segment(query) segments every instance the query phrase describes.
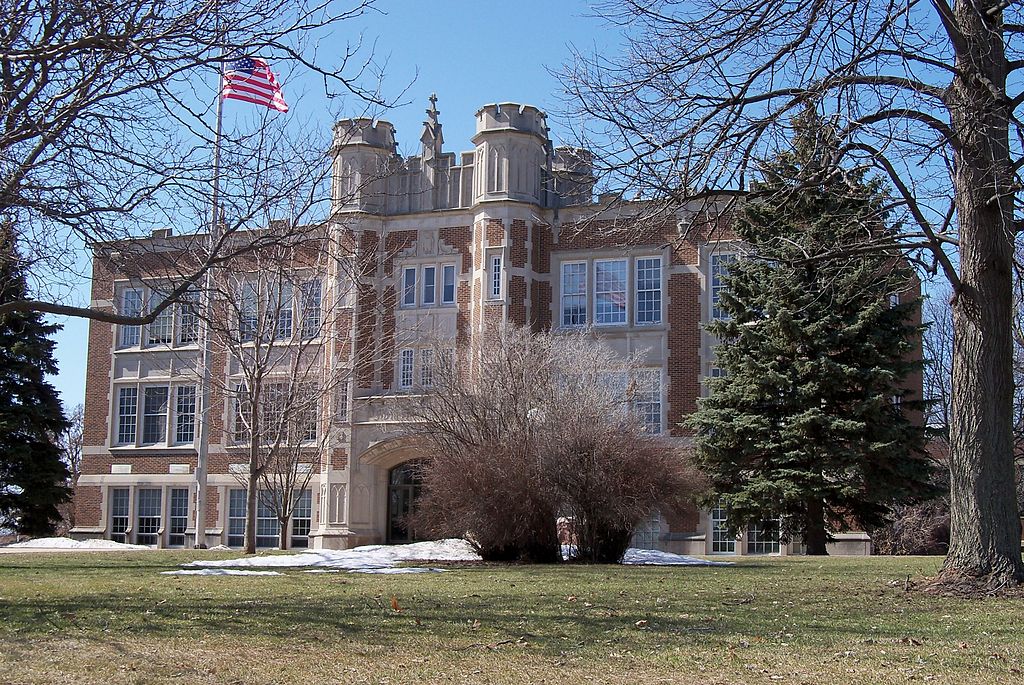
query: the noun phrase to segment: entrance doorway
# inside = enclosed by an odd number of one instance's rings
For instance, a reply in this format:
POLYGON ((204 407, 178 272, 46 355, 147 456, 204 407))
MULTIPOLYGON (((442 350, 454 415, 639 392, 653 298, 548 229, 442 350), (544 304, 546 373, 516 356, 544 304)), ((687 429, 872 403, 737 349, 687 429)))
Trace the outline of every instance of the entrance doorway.
POLYGON ((394 468, 389 471, 387 542, 392 544, 413 542, 420 539, 410 519, 421 490, 421 461, 408 461, 394 468))

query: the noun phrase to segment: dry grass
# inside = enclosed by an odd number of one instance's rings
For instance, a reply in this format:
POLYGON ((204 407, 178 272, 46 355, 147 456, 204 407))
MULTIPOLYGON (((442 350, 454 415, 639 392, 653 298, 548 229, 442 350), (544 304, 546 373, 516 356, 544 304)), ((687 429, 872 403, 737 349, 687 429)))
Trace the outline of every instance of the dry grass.
POLYGON ((189 577, 157 575, 194 554, 157 552, 74 555, 3 555, 0 563, 0 683, 680 683, 1018 683, 1023 680, 1022 599, 952 599, 905 591, 905 578, 935 574, 939 558, 747 559, 733 567, 702 568, 460 566, 444 574, 401 576, 288 572, 285 577, 189 577))

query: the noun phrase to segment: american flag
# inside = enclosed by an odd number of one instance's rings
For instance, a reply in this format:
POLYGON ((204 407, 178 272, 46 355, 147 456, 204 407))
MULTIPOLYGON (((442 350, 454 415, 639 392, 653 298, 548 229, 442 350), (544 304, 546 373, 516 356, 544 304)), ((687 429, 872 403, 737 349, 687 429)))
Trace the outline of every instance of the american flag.
POLYGON ((258 58, 242 57, 229 63, 224 73, 222 92, 222 98, 240 100, 284 112, 288 112, 288 106, 284 100, 282 90, 273 73, 266 62, 258 58))

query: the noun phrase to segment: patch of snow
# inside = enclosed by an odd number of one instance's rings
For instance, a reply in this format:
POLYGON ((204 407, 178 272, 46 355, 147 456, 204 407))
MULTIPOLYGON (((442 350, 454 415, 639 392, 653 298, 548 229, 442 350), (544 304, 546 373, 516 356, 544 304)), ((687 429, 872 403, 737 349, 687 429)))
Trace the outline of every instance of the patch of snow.
POLYGON ((625 553, 622 563, 628 565, 663 565, 667 566, 674 565, 697 566, 731 566, 733 562, 709 560, 657 550, 630 548, 625 553))
POLYGON ((221 560, 200 560, 192 562, 186 566, 208 568, 289 568, 302 567, 355 570, 360 569, 382 569, 395 567, 400 563, 410 561, 479 561, 480 557, 467 541, 459 539, 447 539, 436 541, 415 543, 403 545, 370 545, 344 550, 319 550, 285 554, 276 554, 221 560))
POLYGON ((220 544, 208 548, 208 551, 232 551, 232 548, 222 544, 220 544))
POLYGON ((77 549, 84 550, 150 550, 149 546, 120 543, 114 541, 101 539, 74 540, 66 537, 50 537, 28 540, 6 546, 12 549, 52 549, 73 550, 77 549))
POLYGON ((352 569, 347 572, 352 573, 377 574, 386 574, 390 575, 401 574, 440 573, 445 572, 445 569, 439 568, 417 567, 387 567, 383 568, 362 568, 352 569))
POLYGON ((264 571, 214 568, 209 568, 205 569, 195 569, 168 571, 159 572, 164 575, 200 575, 221 576, 225 575, 236 576, 250 575, 251 576, 277 576, 284 575, 276 571, 264 571))

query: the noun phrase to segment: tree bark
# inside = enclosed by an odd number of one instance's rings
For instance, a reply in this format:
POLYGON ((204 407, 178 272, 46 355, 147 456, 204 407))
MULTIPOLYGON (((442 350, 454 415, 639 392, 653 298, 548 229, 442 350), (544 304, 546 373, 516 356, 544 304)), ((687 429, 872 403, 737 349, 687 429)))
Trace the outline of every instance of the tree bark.
POLYGON ((258 477, 251 462, 247 484, 246 538, 245 536, 245 554, 255 554, 257 550, 256 540, 257 507, 258 485, 258 477))
POLYGON ((279 519, 279 549, 284 550, 288 549, 287 527, 288 521, 287 518, 282 520, 279 519))
POLYGON ((806 525, 803 535, 803 539, 806 555, 821 556, 828 556, 827 545, 827 535, 825 527, 823 503, 821 499, 812 497, 807 500, 806 525))
POLYGON ((950 433, 951 517, 951 540, 942 575, 947 578, 967 576, 998 584, 1024 581, 1024 565, 1021 558, 1020 522, 1013 482, 1012 398, 1013 394, 1011 323, 1012 319, 1013 195, 1008 121, 1010 104, 1004 92, 1008 70, 999 14, 989 18, 986 12, 995 2, 976 3, 959 0, 953 9, 965 43, 956 58, 957 72, 947 96, 954 133, 955 189, 960 236, 960 287, 953 297, 954 344, 950 433))

